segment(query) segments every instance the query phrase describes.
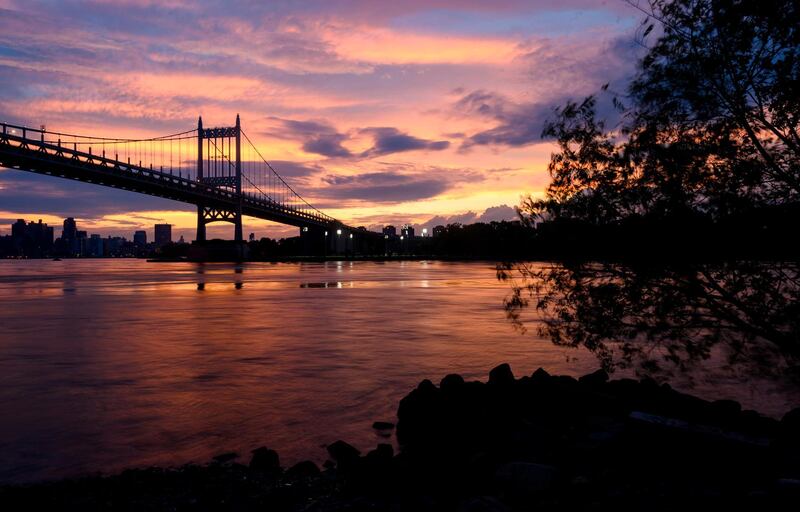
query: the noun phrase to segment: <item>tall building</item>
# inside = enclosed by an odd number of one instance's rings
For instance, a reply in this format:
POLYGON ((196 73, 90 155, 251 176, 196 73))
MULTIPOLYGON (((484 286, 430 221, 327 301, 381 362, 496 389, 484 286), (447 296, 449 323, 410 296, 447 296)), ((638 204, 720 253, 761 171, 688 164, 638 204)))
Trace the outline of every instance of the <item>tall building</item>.
POLYGON ((397 232, 395 226, 391 225, 388 225, 383 228, 383 234, 392 237, 396 236, 397 232))
POLYGON ((54 229, 41 221, 27 223, 22 219, 18 219, 12 226, 11 244, 12 243, 16 256, 34 257, 35 258, 48 256, 53 251, 54 233, 54 229))
POLYGON ((407 225, 403 225, 401 231, 401 235, 407 240, 412 240, 415 236, 415 231, 413 226, 409 224, 405 224, 407 225))
POLYGON ((133 238, 133 242, 136 246, 143 247, 147 245, 147 236, 146 231, 142 230, 134 232, 133 238))
POLYGON ((77 224, 74 218, 70 217, 64 220, 61 239, 61 249, 71 256, 80 255, 81 253, 81 246, 78 235, 77 224))
POLYGON ((91 257, 104 257, 104 243, 102 237, 98 234, 92 234, 89 239, 88 250, 88 255, 91 257))
POLYGON ((75 219, 71 217, 68 218, 63 221, 63 227, 61 239, 65 241, 74 241, 77 237, 77 225, 75 219))
POLYGON ((172 242, 171 224, 156 224, 154 228, 154 241, 157 247, 163 246, 172 242))

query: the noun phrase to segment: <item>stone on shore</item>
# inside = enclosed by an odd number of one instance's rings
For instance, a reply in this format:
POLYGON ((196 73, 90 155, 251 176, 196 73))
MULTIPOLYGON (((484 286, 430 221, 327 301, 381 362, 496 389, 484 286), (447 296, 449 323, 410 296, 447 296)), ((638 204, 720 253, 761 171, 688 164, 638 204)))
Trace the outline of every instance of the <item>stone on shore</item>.
POLYGON ((276 473, 281 471, 278 452, 274 451, 263 446, 252 451, 252 457, 248 467, 252 470, 261 471, 267 473, 276 473))

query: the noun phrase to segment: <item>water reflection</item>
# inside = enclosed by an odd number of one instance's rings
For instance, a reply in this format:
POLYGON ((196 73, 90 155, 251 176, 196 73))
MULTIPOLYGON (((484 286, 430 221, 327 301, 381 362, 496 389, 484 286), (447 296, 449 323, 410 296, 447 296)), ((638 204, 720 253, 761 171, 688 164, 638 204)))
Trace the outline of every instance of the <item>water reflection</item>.
MULTIPOLYGON (((197 275, 197 291, 206 291, 206 281, 205 277, 206 271, 206 263, 196 263, 197 267, 196 271, 197 275)), ((244 268, 242 264, 235 264, 233 268, 234 277, 233 282, 234 289, 239 290, 243 289, 244 283, 243 278, 244 268)), ((221 269, 223 276, 229 268, 226 266, 222 266, 221 269)), ((213 273, 220 274, 219 270, 213 273)))
POLYGON ((800 276, 797 263, 734 262, 666 267, 583 264, 537 266, 525 265, 503 265, 497 268, 499 278, 511 281, 513 293, 505 301, 507 316, 518 328, 525 330, 522 313, 531 303, 542 316, 537 332, 559 346, 585 347, 595 354, 605 369, 629 368, 664 377, 687 372, 697 364, 715 357, 722 358, 727 368, 743 377, 761 375, 798 380, 800 345, 800 276))

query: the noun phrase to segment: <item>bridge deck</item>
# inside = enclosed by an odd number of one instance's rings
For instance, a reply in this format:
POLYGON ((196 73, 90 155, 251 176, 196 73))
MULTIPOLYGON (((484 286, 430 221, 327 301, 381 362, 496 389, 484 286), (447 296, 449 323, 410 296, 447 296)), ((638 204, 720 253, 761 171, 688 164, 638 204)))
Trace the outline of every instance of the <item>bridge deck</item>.
MULTIPOLYGON (((212 186, 213 184, 176 176, 162 171, 115 160, 70 148, 9 133, 5 129, 0 135, 0 166, 20 170, 64 178, 151 195, 192 204, 202 204, 208 207, 229 209, 238 205, 238 197, 233 190, 212 186)), ((243 193, 242 198, 242 214, 248 216, 300 227, 313 226, 325 228, 346 227, 339 221, 312 211, 303 210, 243 193)))

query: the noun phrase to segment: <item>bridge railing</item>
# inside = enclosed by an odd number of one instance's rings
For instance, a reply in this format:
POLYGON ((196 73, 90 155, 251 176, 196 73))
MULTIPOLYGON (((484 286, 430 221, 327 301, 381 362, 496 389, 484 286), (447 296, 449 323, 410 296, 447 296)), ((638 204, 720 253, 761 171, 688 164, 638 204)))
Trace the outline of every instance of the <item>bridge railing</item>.
MULTIPOLYGON (((127 174, 142 179, 153 180, 168 187, 184 189, 220 200, 232 201, 238 198, 231 180, 226 178, 197 178, 198 142, 198 130, 194 129, 165 136, 143 139, 95 137, 47 130, 45 126, 35 128, 8 123, 0 123, 0 143, 37 153, 54 161, 62 158, 74 164, 93 167, 95 171, 127 174)), ((245 133, 240 131, 244 138, 244 153, 239 155, 242 167, 241 200, 252 211, 263 210, 285 216, 320 224, 345 226, 340 222, 314 207, 292 188, 264 157, 245 133)), ((222 165, 232 165, 230 145, 226 152, 223 147, 218 156, 222 165)))

